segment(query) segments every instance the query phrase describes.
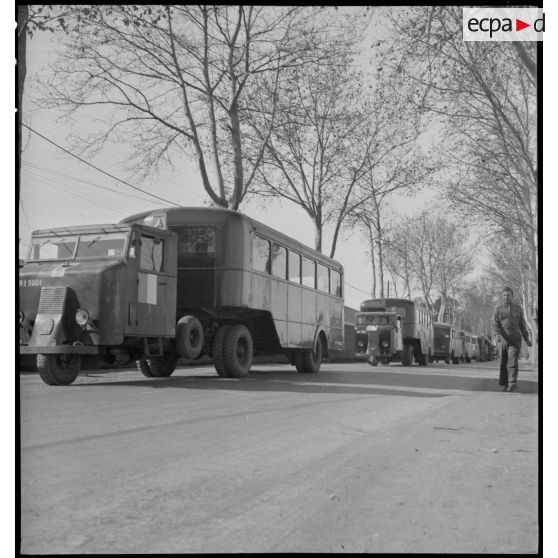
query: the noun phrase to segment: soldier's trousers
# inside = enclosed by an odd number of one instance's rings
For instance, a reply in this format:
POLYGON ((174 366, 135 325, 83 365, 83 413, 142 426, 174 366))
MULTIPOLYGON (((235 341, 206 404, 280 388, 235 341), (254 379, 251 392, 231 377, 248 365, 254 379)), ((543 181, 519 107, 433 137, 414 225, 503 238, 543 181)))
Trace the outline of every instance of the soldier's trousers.
POLYGON ((499 385, 506 386, 517 381, 518 375, 518 361, 521 345, 521 341, 512 343, 502 339, 500 358, 500 372, 499 385))

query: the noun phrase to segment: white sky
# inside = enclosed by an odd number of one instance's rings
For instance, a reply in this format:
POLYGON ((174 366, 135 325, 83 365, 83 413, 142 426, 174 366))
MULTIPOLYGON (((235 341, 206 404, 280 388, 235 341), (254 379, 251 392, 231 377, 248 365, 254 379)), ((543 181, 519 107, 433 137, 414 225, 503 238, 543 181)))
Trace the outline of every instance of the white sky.
MULTIPOLYGON (((19 256, 24 258, 27 254, 31 230, 58 226, 115 222, 134 213, 167 205, 136 191, 80 162, 31 132, 24 129, 23 136, 22 171, 19 210, 19 256)), ((208 198, 203 189, 195 163, 183 161, 178 169, 162 171, 160 175, 143 182, 130 178, 120 163, 125 160, 125 149, 112 146, 93 161, 96 166, 142 189, 182 205, 204 205, 208 198)), ((59 145, 72 150, 67 140, 68 124, 57 111, 39 108, 33 100, 37 93, 33 89, 33 77, 46 68, 53 49, 52 34, 38 33, 27 44, 27 72, 23 106, 24 122, 59 145)), ((357 309, 361 301, 369 297, 372 283, 371 263, 365 255, 367 244, 358 232, 342 232, 335 256, 345 267, 345 303, 357 309)), ((310 246, 314 246, 314 231, 309 217, 297 206, 286 201, 276 202, 266 200, 265 204, 256 202, 245 202, 240 209, 245 213, 285 233, 310 246)), ((418 198, 402 198, 400 208, 407 213, 419 205, 423 205, 429 194, 423 194, 418 198)), ((79 119, 71 124, 73 130, 84 134, 94 124, 89 120, 79 119)), ((324 251, 330 250, 331 236, 325 231, 324 251)))
MULTIPOLYGON (((115 222, 136 212, 156 208, 158 204, 147 201, 147 197, 78 162, 33 134, 24 133, 23 169, 21 187, 22 206, 12 194, 15 190, 9 184, 15 184, 14 88, 8 85, 2 88, 5 99, 2 114, 4 118, 3 165, 5 184, 2 199, 6 208, 4 221, 7 231, 15 231, 18 218, 21 244, 28 244, 31 229, 88 223, 115 222), (8 207, 12 201, 15 209, 13 222, 8 207)), ((557 58, 558 8, 549 3, 544 10, 546 14, 544 98, 544 137, 543 141, 544 177, 543 239, 544 281, 548 289, 556 275, 556 172, 555 125, 557 121, 555 67, 557 58)), ((170 172, 143 184, 130 180, 119 167, 119 153, 113 150, 94 161, 101 168, 150 192, 185 205, 202 205, 205 198, 198 176, 192 166, 174 174, 170 172)), ((552 472, 557 468, 552 408, 557 394, 556 363, 548 350, 543 366, 550 372, 544 379, 545 470, 544 489, 545 551, 555 547, 550 507, 557 492, 558 477, 552 472)), ((365 244, 357 233, 345 234, 335 256, 345 266, 346 288, 346 304, 356 308, 367 295, 371 284, 370 264, 364 256, 365 244)), ((241 207, 245 213, 312 246, 314 234, 309 219, 295 206, 286 202, 282 205, 266 204, 266 210, 250 205, 241 207)), ((66 146, 67 127, 64 122, 46 111, 34 110, 26 99, 23 106, 26 123, 61 145, 66 146)), ((8 376, 3 391, 2 411, 5 417, 3 433, 4 447, 14 448, 14 384, 15 356, 8 348, 9 358, 4 360, 4 373, 8 376)), ((2 472, 7 484, 1 512, 6 536, 2 537, 2 548, 11 551, 10 542, 14 532, 14 509, 11 479, 15 478, 12 459, 5 457, 2 472)), ((2 3, 3 42, 2 57, 7 81, 14 78, 14 10, 2 3)), ((43 62, 47 50, 34 40, 28 42, 28 81, 43 62)), ((544 300, 544 315, 546 319, 546 341, 552 340, 555 326, 551 321, 558 313, 555 297, 544 300)), ((5 314, 8 324, 16 314, 15 299, 5 314)), ((12 340, 13 328, 7 325, 8 339, 12 340)), ((78 122, 76 126, 86 128, 88 123, 78 122)), ((8 285, 7 292, 15 292, 15 288, 8 285)), ((17 237, 13 246, 17 250, 17 237)))

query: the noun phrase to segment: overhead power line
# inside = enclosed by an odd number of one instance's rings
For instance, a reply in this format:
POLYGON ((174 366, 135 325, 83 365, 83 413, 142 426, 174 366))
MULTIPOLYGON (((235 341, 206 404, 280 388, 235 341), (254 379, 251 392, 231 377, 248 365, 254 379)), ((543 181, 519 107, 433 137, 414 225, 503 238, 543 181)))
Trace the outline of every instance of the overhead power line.
POLYGON ((68 150, 32 128, 23 122, 22 125, 32 132, 61 150, 98 171, 130 187, 147 195, 169 204, 179 207, 181 207, 181 205, 151 193, 133 185, 103 170, 84 159, 76 155, 68 150))
POLYGON ((345 280, 345 285, 346 285, 353 289, 357 291, 359 291, 366 294, 369 294, 369 291, 361 289, 349 283, 345 280))

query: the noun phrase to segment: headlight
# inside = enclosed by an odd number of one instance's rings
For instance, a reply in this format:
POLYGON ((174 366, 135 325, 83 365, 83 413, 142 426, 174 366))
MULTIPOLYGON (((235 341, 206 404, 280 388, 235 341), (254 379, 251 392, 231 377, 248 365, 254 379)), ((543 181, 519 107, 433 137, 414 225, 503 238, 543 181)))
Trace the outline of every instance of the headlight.
POLYGON ((77 324, 83 327, 84 326, 89 322, 90 316, 88 310, 79 308, 76 313, 75 318, 77 324))
POLYGON ((24 312, 20 309, 19 310, 19 324, 22 324, 25 318, 24 312))

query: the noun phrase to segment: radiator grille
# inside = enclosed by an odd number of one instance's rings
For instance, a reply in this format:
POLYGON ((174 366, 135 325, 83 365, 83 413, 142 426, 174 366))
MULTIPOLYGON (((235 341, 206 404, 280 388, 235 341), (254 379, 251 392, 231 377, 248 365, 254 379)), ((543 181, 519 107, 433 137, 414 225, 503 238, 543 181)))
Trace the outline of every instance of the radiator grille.
POLYGON ((41 293, 41 297, 40 297, 38 313, 61 313, 63 309, 66 287, 43 287, 41 293))

